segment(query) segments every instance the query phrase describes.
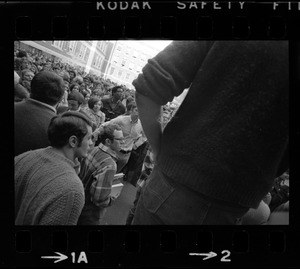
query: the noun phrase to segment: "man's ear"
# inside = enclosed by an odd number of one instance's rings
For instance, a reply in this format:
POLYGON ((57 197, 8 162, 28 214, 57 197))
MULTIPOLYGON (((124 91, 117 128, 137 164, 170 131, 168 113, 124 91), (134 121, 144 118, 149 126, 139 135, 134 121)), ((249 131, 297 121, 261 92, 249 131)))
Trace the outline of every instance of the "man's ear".
POLYGON ((113 142, 108 138, 106 138, 105 141, 106 146, 111 146, 111 145, 113 142))
POLYGON ((71 148, 75 148, 78 144, 78 138, 74 135, 70 137, 69 140, 69 145, 71 148))

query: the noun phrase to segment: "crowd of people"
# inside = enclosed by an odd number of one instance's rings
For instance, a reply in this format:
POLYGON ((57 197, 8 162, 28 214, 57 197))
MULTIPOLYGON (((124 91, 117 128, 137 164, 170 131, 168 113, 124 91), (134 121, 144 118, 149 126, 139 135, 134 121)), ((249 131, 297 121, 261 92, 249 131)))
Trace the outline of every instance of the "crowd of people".
POLYGON ((126 225, 183 224, 213 225, 254 224, 276 224, 276 220, 272 219, 272 212, 289 212, 289 192, 286 184, 289 180, 288 101, 288 52, 286 42, 241 41, 236 42, 174 41, 146 64, 143 71, 133 83, 136 91, 97 76, 84 73, 74 67, 20 50, 15 52, 15 225, 99 225, 105 213, 120 194, 112 194, 112 187, 116 174, 123 173, 123 180, 129 182, 137 188, 136 197, 126 221, 126 225), (190 89, 179 108, 169 105, 173 98, 181 94, 186 89, 190 89))
MULTIPOLYGON (((29 52, 16 50, 15 55, 15 153, 16 158, 15 169, 16 187, 16 224, 72 224, 87 225, 99 223, 105 209, 118 197, 109 196, 115 173, 123 173, 123 179, 135 186, 142 171, 142 164, 148 148, 148 143, 143 131, 138 115, 134 92, 126 87, 101 78, 87 74, 85 75, 74 67, 40 56, 35 57, 29 52), (55 167, 53 173, 64 170, 69 173, 62 162, 60 169, 51 161, 45 163, 45 170, 41 169, 39 174, 31 174, 24 169, 22 173, 16 171, 32 165, 41 155, 31 155, 38 149, 46 148, 52 157, 58 152, 66 157, 65 162, 74 167, 80 180, 83 184, 83 189, 78 187, 71 199, 67 210, 60 200, 70 198, 66 196, 60 197, 64 193, 68 193, 68 186, 66 178, 73 177, 72 182, 78 184, 75 174, 54 176, 50 178, 50 172, 47 176, 47 166, 55 167), (50 128, 55 129, 56 140, 61 140, 60 145, 51 142, 49 130, 52 120, 58 117, 60 123, 50 128), (84 138, 91 141, 87 155, 81 151, 81 143, 84 138), (37 197, 27 205, 22 199, 26 199, 27 192, 36 192, 37 197), (21 216, 24 207, 28 207, 28 212, 34 209, 40 212, 34 217, 30 214, 21 216), (64 188, 58 183, 59 192, 54 187, 56 180, 65 180, 64 188), (25 194, 18 184, 29 184, 25 194), (40 201, 51 192, 53 196, 43 203, 40 201), (86 127, 78 117, 79 113, 85 117, 86 127), (40 187, 30 184, 36 180, 40 182, 40 187), (46 212, 52 209, 57 206, 57 212, 46 212), (91 126, 91 136, 87 131, 87 126, 91 126), (65 218, 61 217, 61 212, 65 212, 65 218), (69 150, 76 150, 71 155, 69 150), (92 214, 85 213, 92 209, 92 214), (76 120, 80 126, 75 126, 76 120), (25 158, 26 153, 31 157, 25 158), (53 182, 47 185, 48 180, 53 182), (96 191, 91 195, 92 189, 96 191), (75 141, 70 138, 75 136, 75 141), (43 176, 43 180, 38 179, 43 176)), ((165 110, 171 115, 173 107, 165 106, 165 110)), ((36 163, 36 167, 40 167, 41 163, 36 163)), ((72 191, 72 183, 69 190, 72 191)))

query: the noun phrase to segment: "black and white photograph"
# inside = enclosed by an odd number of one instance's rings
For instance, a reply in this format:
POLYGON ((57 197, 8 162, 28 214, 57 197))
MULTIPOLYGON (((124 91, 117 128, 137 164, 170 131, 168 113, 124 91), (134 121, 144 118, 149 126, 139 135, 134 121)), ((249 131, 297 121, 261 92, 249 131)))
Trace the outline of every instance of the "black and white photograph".
POLYGON ((289 225, 289 40, 19 40, 14 42, 14 175, 15 225, 63 225, 82 226, 121 225, 289 225))

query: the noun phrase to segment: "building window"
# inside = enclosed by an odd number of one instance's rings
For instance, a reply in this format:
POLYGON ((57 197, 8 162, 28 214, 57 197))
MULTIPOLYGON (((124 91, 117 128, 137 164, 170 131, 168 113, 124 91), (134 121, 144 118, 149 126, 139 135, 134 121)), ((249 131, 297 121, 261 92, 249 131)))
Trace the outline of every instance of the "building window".
POLYGON ((134 51, 133 56, 135 58, 139 57, 138 56, 138 52, 136 51, 134 51))
POLYGON ((114 72, 115 68, 113 67, 112 66, 110 70, 110 74, 111 76, 114 72))
POLYGON ((126 65, 126 61, 124 60, 122 60, 121 66, 124 67, 126 65))
POLYGON ((119 57, 117 56, 115 56, 113 60, 113 62, 117 64, 119 60, 119 57))
POLYGON ((75 50, 75 46, 76 48, 77 41, 70 41, 69 47, 69 51, 72 52, 76 51, 75 50))
POLYGON ((100 50, 104 53, 105 53, 106 47, 107 46, 106 42, 103 41, 101 44, 100 50))
POLYGON ((118 76, 120 79, 122 75, 122 71, 120 69, 118 72, 118 76))
POLYGON ((130 75, 131 74, 127 73, 126 74, 125 80, 128 81, 130 77, 130 75))
POLYGON ((90 49, 86 48, 86 51, 84 55, 84 61, 87 62, 88 60, 89 55, 90 53, 90 49))
POLYGON ((97 54, 95 54, 93 60, 92 65, 95 66, 96 66, 97 61, 99 57, 99 55, 97 54))
POLYGON ((81 59, 83 59, 83 57, 86 51, 86 46, 82 45, 81 46, 78 57, 81 59))
POLYGON ((142 66, 138 65, 136 68, 136 72, 139 73, 141 72, 142 68, 142 66))
POLYGON ((145 62, 147 59, 146 60, 146 55, 144 53, 141 57, 141 61, 145 62))
POLYGON ((103 61, 103 57, 99 56, 101 57, 98 57, 98 59, 96 65, 97 68, 101 69, 101 66, 103 61))
POLYGON ((64 48, 63 47, 64 41, 53 41, 52 45, 53 43, 53 47, 54 46, 60 49, 64 48))
POLYGON ((129 70, 132 70, 134 68, 134 64, 133 63, 129 63, 129 70))

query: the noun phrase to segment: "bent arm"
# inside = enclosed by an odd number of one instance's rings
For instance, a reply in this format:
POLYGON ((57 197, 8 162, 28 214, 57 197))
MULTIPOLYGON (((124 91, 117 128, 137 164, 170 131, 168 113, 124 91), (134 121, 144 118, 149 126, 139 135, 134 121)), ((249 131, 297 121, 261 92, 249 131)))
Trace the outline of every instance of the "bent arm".
POLYGON ((146 136, 152 148, 155 160, 159 154, 161 141, 162 131, 162 127, 160 121, 159 121, 161 113, 161 106, 153 101, 149 98, 137 92, 136 92, 135 96, 137 105, 142 126, 146 136))

